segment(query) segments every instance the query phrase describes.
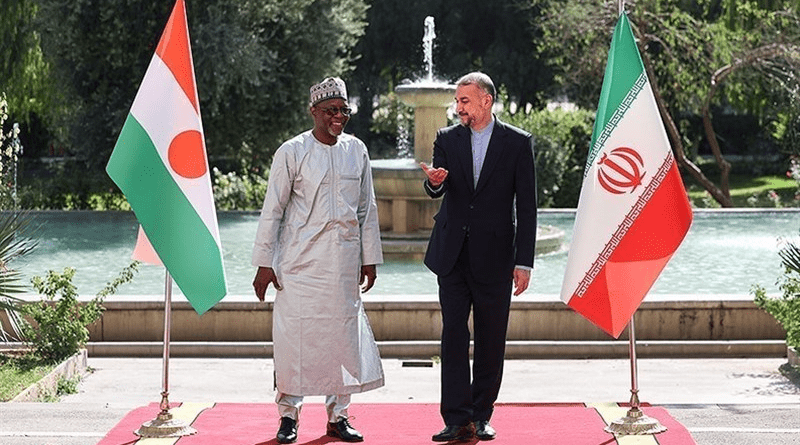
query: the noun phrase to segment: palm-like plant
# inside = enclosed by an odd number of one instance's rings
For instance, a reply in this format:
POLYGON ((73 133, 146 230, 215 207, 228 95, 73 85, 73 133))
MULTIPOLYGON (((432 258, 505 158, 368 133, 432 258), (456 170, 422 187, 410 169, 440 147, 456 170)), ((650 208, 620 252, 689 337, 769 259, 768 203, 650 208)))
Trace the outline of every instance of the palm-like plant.
POLYGON ((786 344, 791 347, 800 348, 800 244, 795 240, 782 239, 780 248, 778 253, 785 268, 785 274, 779 281, 779 288, 782 292, 781 298, 771 298, 767 296, 764 288, 757 285, 754 289, 755 297, 754 301, 756 305, 771 314, 782 326, 786 332, 786 344))
POLYGON ((797 273, 800 273, 800 247, 792 241, 786 240, 785 239, 778 253, 782 260, 782 264, 789 269, 797 273))
MULTIPOLYGON (((22 276, 20 271, 11 268, 9 263, 25 255, 33 250, 39 242, 33 236, 38 229, 32 224, 33 220, 29 213, 3 212, 0 216, 0 309, 5 311, 15 336, 19 337, 20 331, 19 327, 22 320, 19 314, 19 308, 22 301, 17 295, 25 291, 26 287, 21 281, 22 276)), ((0 341, 8 342, 13 337, 0 326, 0 341)))

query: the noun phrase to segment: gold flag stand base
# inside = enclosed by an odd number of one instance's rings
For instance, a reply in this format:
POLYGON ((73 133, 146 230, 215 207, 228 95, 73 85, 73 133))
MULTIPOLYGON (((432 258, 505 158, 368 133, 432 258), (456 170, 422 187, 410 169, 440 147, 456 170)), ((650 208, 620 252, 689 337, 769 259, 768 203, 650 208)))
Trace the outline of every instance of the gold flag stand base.
POLYGON ((197 433, 197 430, 187 424, 183 421, 178 419, 174 419, 170 413, 162 411, 155 419, 144 423, 139 429, 134 432, 138 436, 146 438, 154 438, 177 437, 192 435, 197 433))
POLYGON ((189 425, 184 421, 180 419, 174 419, 172 414, 169 411, 169 404, 166 394, 162 394, 161 410, 155 419, 144 423, 133 433, 138 436, 146 438, 156 438, 179 437, 196 434, 197 430, 189 425))
POLYGON ((615 435, 644 435, 657 434, 668 430, 659 421, 644 414, 637 406, 629 410, 626 416, 611 422, 604 430, 615 435))

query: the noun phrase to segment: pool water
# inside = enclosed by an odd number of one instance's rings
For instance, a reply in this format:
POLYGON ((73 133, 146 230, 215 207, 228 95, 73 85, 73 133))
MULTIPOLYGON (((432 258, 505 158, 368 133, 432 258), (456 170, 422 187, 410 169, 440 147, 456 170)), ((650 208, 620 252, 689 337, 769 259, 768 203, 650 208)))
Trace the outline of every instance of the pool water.
MULTIPOLYGON (((686 238, 651 290, 654 294, 724 294, 749 295, 754 284, 763 285, 770 293, 778 293, 776 281, 783 272, 777 252, 779 237, 795 237, 800 229, 800 212, 795 210, 723 211, 695 211, 693 224, 686 238)), ((81 295, 94 295, 129 264, 138 228, 134 214, 127 212, 36 212, 35 217, 42 226, 39 247, 28 256, 11 263, 11 267, 20 270, 26 278, 67 267, 77 268, 74 283, 81 295)), ((249 264, 258 215, 251 212, 220 212, 219 220, 229 295, 252 295, 251 284, 256 269, 249 264)), ((419 262, 390 262, 378 267, 378 279, 370 295, 401 295, 436 294, 436 277, 419 262)), ((566 249, 536 258, 531 285, 526 293, 543 294, 559 294, 567 258, 566 249)), ((134 279, 118 289, 117 295, 164 295, 164 267, 143 264, 134 279)), ((564 229, 566 246, 571 239, 574 220, 574 211, 540 211, 539 223, 564 229)), ((175 285, 173 292, 180 295, 180 289, 175 285)))

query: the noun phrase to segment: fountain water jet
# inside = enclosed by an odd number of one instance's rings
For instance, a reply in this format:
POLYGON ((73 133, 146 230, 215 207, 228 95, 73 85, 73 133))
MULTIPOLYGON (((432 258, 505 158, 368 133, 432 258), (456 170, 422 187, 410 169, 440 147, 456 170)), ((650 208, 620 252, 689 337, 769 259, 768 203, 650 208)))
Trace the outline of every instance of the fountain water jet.
POLYGON ((400 85, 395 89, 401 101, 414 108, 414 131, 413 158, 372 161, 373 176, 384 242, 384 251, 388 257, 418 259, 422 257, 433 222, 433 217, 438 210, 439 201, 430 199, 424 191, 422 185, 424 175, 419 166, 419 162, 431 163, 434 141, 437 130, 448 125, 447 109, 454 99, 455 85, 433 81, 433 43, 435 33, 433 17, 426 17, 425 22, 425 34, 423 38, 424 61, 427 68, 427 75, 424 80, 400 85))

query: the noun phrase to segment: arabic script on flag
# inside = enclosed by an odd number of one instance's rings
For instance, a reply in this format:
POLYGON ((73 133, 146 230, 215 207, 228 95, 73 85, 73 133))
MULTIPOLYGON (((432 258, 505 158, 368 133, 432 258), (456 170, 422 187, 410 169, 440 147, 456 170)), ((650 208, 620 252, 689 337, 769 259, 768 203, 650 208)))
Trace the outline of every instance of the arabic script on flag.
POLYGON ((591 149, 587 161, 561 294, 562 300, 590 321, 614 337, 618 337, 684 238, 691 224, 692 212, 651 88, 626 15, 622 13, 614 31, 593 133, 591 149))

